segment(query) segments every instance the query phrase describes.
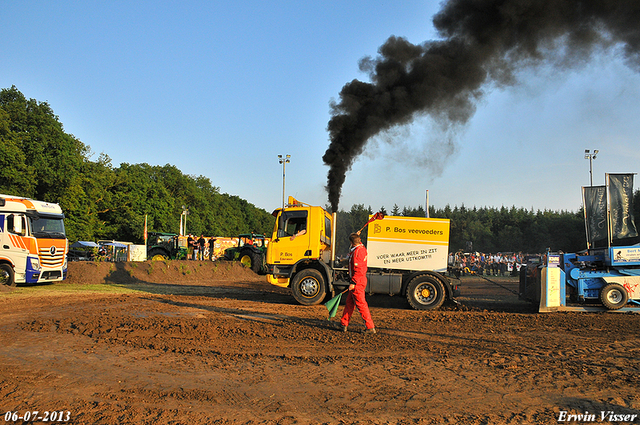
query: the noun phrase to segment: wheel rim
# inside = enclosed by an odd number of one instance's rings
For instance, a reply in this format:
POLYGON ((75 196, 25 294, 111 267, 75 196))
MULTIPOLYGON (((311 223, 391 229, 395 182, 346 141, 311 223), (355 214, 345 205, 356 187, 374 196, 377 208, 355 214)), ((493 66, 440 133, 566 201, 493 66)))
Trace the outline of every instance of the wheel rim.
POLYGON ((613 304, 617 304, 621 302, 623 300, 623 296, 621 292, 617 289, 611 289, 606 295, 607 300, 611 303, 613 304))
POLYGON ((431 283, 422 283, 416 287, 414 292, 415 298, 419 303, 424 304, 429 304, 433 302, 435 298, 437 292, 431 283))
POLYGON ((5 270, 3 269, 1 270, 0 271, 0 284, 3 285, 4 285, 8 284, 10 277, 9 273, 5 270))
POLYGON ((318 293, 319 289, 319 283, 317 280, 310 277, 306 277, 301 281, 299 286, 300 292, 304 297, 309 298, 313 298, 318 293))
POLYGON ((159 254, 157 254, 152 257, 152 261, 160 261, 164 260, 164 256, 159 254))
POLYGON ((250 268, 251 266, 251 260, 250 256, 246 255, 245 255, 240 258, 240 263, 244 266, 250 268))

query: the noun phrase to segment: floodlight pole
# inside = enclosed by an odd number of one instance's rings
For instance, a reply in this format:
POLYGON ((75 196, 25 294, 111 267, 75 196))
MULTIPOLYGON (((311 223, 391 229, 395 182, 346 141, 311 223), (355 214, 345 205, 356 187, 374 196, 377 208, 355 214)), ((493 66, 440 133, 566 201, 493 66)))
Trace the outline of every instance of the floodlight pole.
POLYGON ((429 190, 426 190, 426 192, 425 215, 426 218, 429 218, 429 190))
POLYGON ((285 203, 285 171, 286 163, 290 163, 290 155, 278 155, 279 163, 282 164, 283 168, 283 186, 282 205, 282 209, 284 209, 285 203))
POLYGON ((594 150, 592 154, 589 149, 585 149, 585 159, 589 159, 590 167, 590 186, 593 186, 592 171, 592 163, 595 158, 596 160, 596 156, 599 152, 599 150, 594 150))
POLYGON ((187 216, 189 212, 189 209, 185 206, 183 204, 182 208, 182 212, 180 218, 180 229, 179 234, 182 236, 186 236, 186 226, 187 216))

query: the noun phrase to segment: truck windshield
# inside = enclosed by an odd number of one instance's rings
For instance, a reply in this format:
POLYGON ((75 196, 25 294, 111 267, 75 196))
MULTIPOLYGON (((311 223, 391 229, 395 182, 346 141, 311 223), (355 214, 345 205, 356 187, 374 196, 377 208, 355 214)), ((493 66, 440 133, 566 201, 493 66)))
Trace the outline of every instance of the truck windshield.
POLYGON ((31 231, 33 236, 41 238, 57 238, 62 239, 66 238, 63 217, 57 216, 48 216, 41 215, 37 216, 31 216, 30 219, 31 231))
POLYGON ((286 211, 281 214, 278 226, 278 237, 292 236, 301 231, 306 230, 307 226, 307 211, 286 211))

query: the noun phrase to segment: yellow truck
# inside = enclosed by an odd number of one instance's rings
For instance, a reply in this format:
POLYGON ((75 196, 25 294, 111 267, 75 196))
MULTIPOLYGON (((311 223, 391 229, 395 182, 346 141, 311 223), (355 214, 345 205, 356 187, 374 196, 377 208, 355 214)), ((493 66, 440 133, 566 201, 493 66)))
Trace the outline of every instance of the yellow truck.
MULTIPOLYGON (((368 253, 367 294, 405 295, 412 308, 419 310, 430 310, 439 308, 446 300, 453 300, 459 293, 458 285, 453 284, 444 274, 447 266, 450 220, 438 219, 386 216, 382 219, 374 221, 369 225, 367 247, 368 253)), ((334 294, 347 288, 349 284, 348 268, 345 260, 335 257, 336 214, 330 214, 321 207, 307 205, 290 197, 287 206, 274 210, 276 221, 271 241, 267 249, 266 266, 268 282, 274 285, 290 288, 294 298, 302 305, 317 305, 334 294)))
POLYGON ((18 283, 34 283, 60 281, 67 277, 67 255, 69 247, 65 232, 64 221, 64 216, 59 205, 10 195, 0 195, 0 284, 14 286, 18 283))

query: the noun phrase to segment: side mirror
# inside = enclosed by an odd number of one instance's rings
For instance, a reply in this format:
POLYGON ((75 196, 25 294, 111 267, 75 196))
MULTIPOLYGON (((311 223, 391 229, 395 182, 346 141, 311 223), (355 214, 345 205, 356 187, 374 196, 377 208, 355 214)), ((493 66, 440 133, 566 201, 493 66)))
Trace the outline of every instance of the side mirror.
POLYGON ((285 221, 282 213, 280 213, 280 214, 277 218, 277 228, 275 236, 276 236, 274 242, 278 242, 280 237, 283 237, 285 234, 284 228, 285 224, 285 221))
POLYGON ((284 218, 282 214, 280 214, 278 218, 278 230, 283 230, 284 228, 284 218))

